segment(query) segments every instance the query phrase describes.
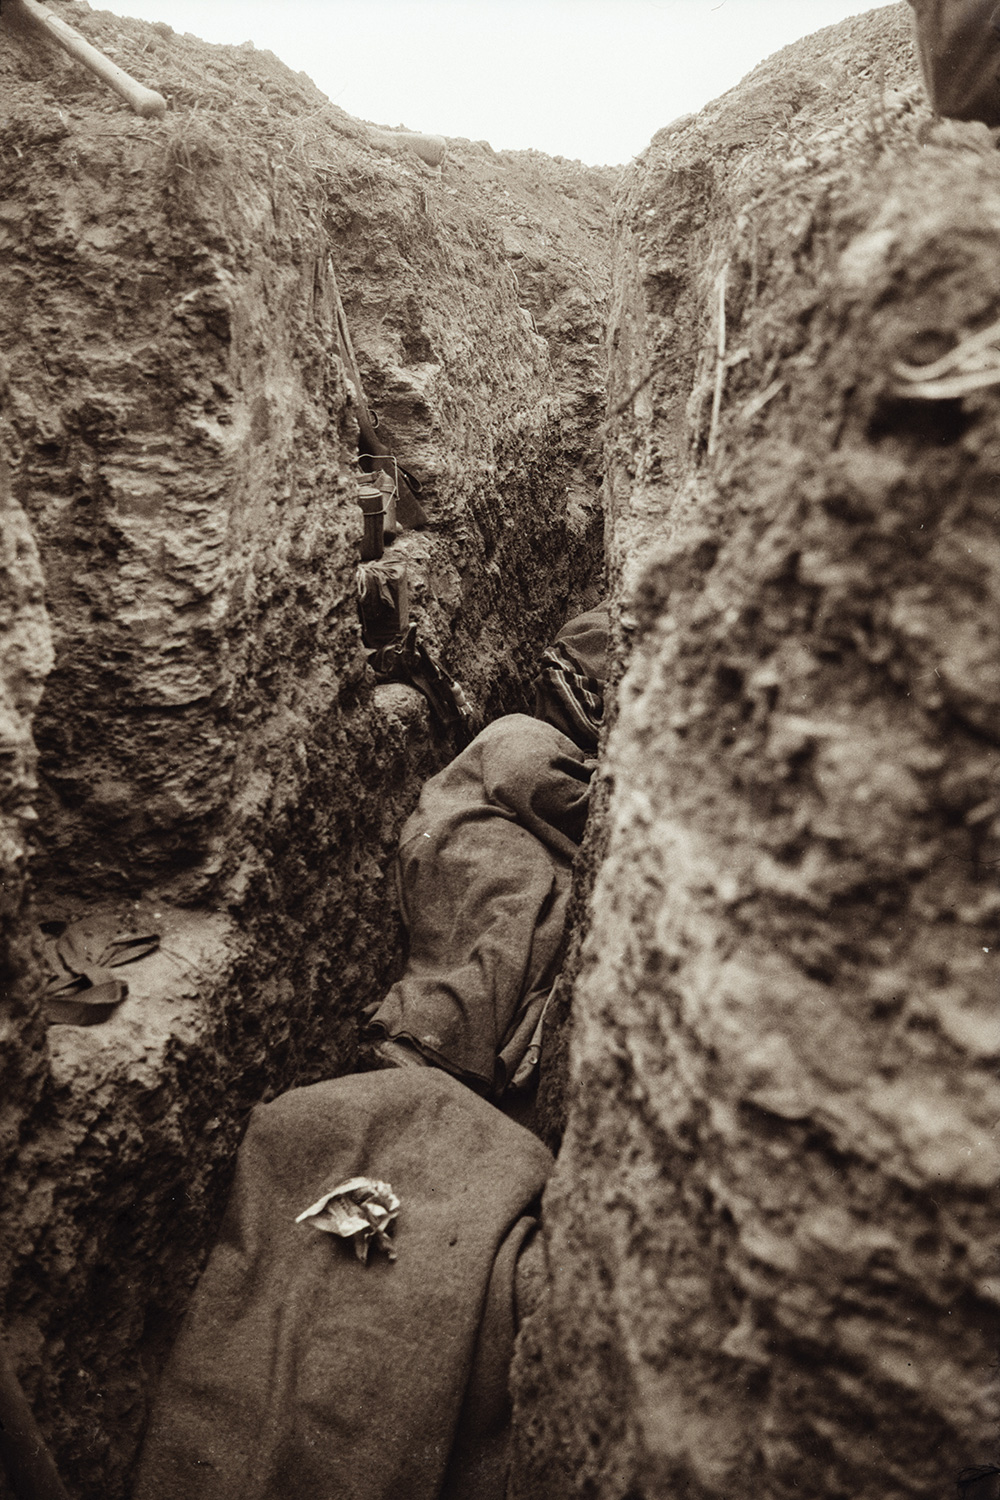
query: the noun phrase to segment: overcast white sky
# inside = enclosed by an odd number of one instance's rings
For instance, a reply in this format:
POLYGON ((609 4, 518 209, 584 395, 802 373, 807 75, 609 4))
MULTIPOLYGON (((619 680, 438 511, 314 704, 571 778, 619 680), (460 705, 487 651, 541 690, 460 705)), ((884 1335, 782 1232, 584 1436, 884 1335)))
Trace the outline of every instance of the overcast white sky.
POLYGON ((864 0, 110 0, 91 0, 95 7, 169 24, 211 42, 238 43, 248 40, 273 51, 294 70, 303 70, 336 103, 353 115, 382 124, 489 141, 495 149, 532 147, 592 164, 621 164, 642 150, 656 130, 725 92, 763 58, 794 40, 851 15, 878 8, 864 0))

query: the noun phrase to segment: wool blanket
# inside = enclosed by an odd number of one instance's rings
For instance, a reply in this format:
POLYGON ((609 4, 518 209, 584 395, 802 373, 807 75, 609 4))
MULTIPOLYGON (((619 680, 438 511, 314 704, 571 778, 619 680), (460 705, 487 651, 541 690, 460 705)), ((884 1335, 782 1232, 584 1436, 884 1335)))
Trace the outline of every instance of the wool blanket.
POLYGON ((515 1328, 514 1281, 517 1258, 535 1224, 530 1214, 551 1166, 551 1156, 537 1139, 442 1071, 407 1070, 349 1076, 294 1091, 255 1110, 241 1148, 227 1216, 166 1369, 142 1458, 134 1500, 502 1500, 506 1483, 507 1381, 515 1328), (348 1243, 295 1218, 339 1182, 365 1175, 388 1182, 402 1203, 393 1232, 394 1262, 374 1246, 365 1265, 348 1243))
POLYGON ((373 1035, 408 1041, 427 1057, 484 1094, 499 1094, 526 1050, 562 956, 571 866, 584 830, 593 764, 582 749, 552 724, 517 713, 494 721, 453 761, 425 784, 417 808, 402 829, 397 865, 400 905, 410 940, 406 969, 372 1019, 373 1035))

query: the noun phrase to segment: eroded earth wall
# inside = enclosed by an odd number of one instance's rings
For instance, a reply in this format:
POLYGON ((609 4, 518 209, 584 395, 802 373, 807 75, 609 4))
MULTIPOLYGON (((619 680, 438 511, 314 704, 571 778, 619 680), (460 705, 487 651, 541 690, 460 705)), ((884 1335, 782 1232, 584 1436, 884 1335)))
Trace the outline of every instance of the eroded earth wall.
POLYGON ((3 491, 0 621, 2 888, 0 1307, 13 1360, 74 1495, 122 1495, 149 1384, 223 1203, 226 1174, 249 1107, 283 1089, 353 1068, 363 1007, 382 998, 399 956, 390 856, 421 784, 458 746, 413 686, 376 685, 359 637, 356 578, 360 536, 356 415, 337 336, 338 287, 380 434, 419 479, 430 525, 397 538, 390 555, 407 558, 418 637, 461 684, 478 722, 529 703, 532 661, 574 603, 591 604, 603 561, 598 447, 585 415, 603 406, 610 174, 530 153, 494 153, 486 143, 451 142, 441 170, 340 112, 306 79, 254 47, 219 47, 77 5, 63 7, 72 24, 169 103, 164 120, 139 120, 77 64, 21 28, 7 5, 0 20, 1 443, 12 481, 3 491), (95 1026, 44 1025, 42 940, 83 919, 161 937, 158 951, 120 970, 129 998, 95 1026))
POLYGON ((950 351, 999 317, 1000 160, 985 128, 933 122, 917 75, 906 5, 849 21, 780 53, 701 115, 662 132, 628 172, 618 205, 609 478, 612 578, 632 647, 603 766, 611 808, 575 1004, 568 1130, 544 1207, 549 1294, 521 1337, 517 1371, 519 1496, 907 1500, 952 1494, 960 1470, 997 1459, 1000 1280, 996 1245, 1000 1031, 997 996, 1000 841, 1000 550, 997 546, 1000 366, 950 351), (905 370, 941 360, 922 380, 905 370))

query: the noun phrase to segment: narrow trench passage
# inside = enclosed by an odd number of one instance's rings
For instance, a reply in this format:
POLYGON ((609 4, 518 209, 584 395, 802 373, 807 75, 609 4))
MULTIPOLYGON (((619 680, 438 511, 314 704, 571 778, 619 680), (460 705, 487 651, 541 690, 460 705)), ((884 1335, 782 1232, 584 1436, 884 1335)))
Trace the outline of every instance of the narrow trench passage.
MULTIPOLYGON (((511 1500, 718 1500, 752 1481, 769 1500, 925 1500, 995 1454, 1000 1303, 994 1254, 1000 1037, 996 1022, 1000 577, 996 533, 995 232, 1000 219, 1000 159, 985 127, 938 120, 927 107, 906 6, 857 16, 762 63, 736 90, 660 132, 624 174, 459 140, 432 166, 403 139, 350 118, 274 59, 79 8, 89 38, 138 74, 155 65, 171 100, 162 119, 123 117, 92 82, 63 75, 1 8, 0 289, 0 1275, 4 1347, 74 1500, 127 1500, 156 1385, 187 1308, 194 1308, 153 1434, 142 1500, 211 1482, 225 1401, 224 1474, 288 1493, 275 1411, 298 1411, 304 1493, 350 1492, 327 1452, 384 1478, 399 1463, 430 1493, 492 1494, 514 1328, 511 1500), (600 751, 533 714, 538 667, 563 625, 610 601, 609 695, 600 751), (444 944, 489 1011, 488 1045, 410 1011, 444 944), (487 1097, 528 1059, 548 999, 536 1110, 524 1131, 487 1097), (399 463, 427 524, 401 528, 377 558, 358 497, 383 511, 399 463), (449 1063, 383 1068, 385 1045, 449 1063), (970 356, 972 382, 915 378, 970 356), (490 910, 487 958, 465 918, 490 910), (246 1326, 213 1321, 219 1302, 248 1309, 246 1326), (491 975, 517 974, 501 1006, 491 975)), ((548 661, 563 711, 595 710, 592 661, 548 661)))

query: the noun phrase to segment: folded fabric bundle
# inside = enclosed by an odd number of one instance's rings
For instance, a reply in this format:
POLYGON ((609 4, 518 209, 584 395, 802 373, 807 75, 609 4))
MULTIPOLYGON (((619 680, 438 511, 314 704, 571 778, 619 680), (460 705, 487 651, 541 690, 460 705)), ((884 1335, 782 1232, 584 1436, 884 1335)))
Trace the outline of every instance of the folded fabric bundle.
POLYGON ((509 1368, 515 1329, 514 1280, 518 1257, 534 1230, 532 1211, 551 1166, 551 1156, 538 1140, 446 1074, 432 1069, 355 1075, 300 1089, 255 1110, 243 1144, 226 1219, 165 1372, 140 1465, 134 1500, 471 1500, 502 1500, 506 1482, 509 1368), (349 1242, 296 1221, 318 1198, 357 1177, 374 1178, 400 1200, 392 1235, 395 1261, 374 1248, 365 1264, 349 1242))

